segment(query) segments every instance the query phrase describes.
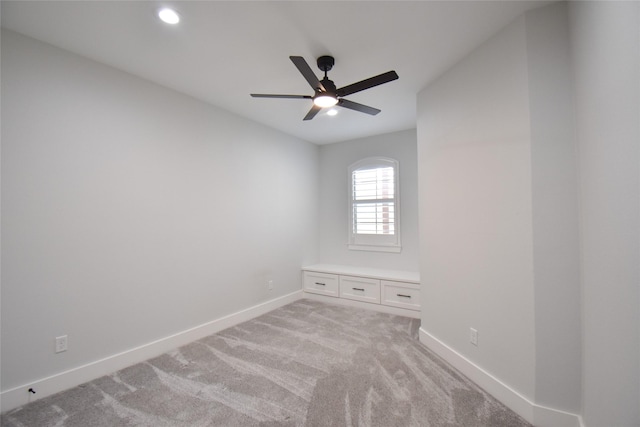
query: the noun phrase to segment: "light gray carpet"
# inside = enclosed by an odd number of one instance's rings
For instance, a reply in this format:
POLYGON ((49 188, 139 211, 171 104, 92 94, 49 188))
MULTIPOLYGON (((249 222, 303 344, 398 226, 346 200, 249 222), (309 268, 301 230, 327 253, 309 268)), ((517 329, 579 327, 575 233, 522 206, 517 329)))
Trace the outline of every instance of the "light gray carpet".
POLYGON ((262 316, 210 336, 158 357, 11 411, 1 416, 2 426, 155 426, 376 426, 387 427, 404 426, 525 427, 530 425, 513 413, 417 342, 419 320, 305 300, 301 300, 262 316))

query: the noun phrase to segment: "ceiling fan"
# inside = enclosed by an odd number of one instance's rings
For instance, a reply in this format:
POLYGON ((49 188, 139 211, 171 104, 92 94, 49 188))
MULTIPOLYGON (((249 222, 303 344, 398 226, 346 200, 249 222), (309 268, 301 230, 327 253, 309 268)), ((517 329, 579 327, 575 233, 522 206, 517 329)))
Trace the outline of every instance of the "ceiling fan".
POLYGON ((312 99, 314 104, 303 120, 310 120, 323 108, 330 107, 336 105, 349 109, 372 115, 378 114, 381 110, 345 99, 343 97, 398 79, 398 75, 395 71, 391 71, 336 89, 335 83, 327 78, 327 72, 331 70, 335 63, 334 57, 328 56, 322 56, 317 59, 317 65, 324 73, 324 78, 320 81, 302 56, 290 56, 291 60, 314 90, 314 96, 306 95, 253 94, 251 94, 252 97, 263 98, 279 98, 302 99, 312 99))

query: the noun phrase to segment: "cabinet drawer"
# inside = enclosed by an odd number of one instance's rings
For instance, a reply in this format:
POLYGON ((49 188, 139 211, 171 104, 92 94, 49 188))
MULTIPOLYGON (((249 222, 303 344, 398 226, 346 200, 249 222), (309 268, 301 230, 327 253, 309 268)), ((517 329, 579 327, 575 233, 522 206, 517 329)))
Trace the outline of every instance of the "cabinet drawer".
POLYGON ((332 274, 304 271, 304 291, 319 294, 337 297, 339 296, 339 276, 332 274))
POLYGON ((402 308, 413 310, 420 310, 420 289, 419 285, 409 283, 381 280, 382 294, 382 304, 402 308))
POLYGON ((380 280, 374 279, 364 278, 349 276, 340 276, 340 297, 355 300, 380 304, 380 280))

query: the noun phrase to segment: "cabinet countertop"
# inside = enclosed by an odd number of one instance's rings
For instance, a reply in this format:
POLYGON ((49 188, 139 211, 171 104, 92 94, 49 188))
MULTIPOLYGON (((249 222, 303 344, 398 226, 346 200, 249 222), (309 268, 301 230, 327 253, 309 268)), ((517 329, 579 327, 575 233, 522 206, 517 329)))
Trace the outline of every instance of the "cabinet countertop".
POLYGON ((302 271, 307 271, 334 274, 350 276, 364 277, 385 280, 407 282, 416 284, 420 284, 420 272, 400 270, 382 269, 365 267, 331 264, 314 264, 302 267, 302 271))

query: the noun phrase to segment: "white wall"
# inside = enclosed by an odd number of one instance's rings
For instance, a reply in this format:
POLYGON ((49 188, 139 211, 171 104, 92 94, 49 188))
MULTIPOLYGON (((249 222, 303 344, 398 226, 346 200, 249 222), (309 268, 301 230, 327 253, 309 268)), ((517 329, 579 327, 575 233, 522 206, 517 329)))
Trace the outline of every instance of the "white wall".
POLYGON ((535 391, 535 369, 532 210, 531 148, 525 20, 522 16, 473 52, 418 95, 418 142, 422 303, 422 329, 529 399, 533 399, 535 391), (479 344, 476 348, 469 341, 470 326, 479 331, 479 344))
POLYGON ((576 127, 579 144, 581 229, 582 247, 583 359, 583 418, 587 427, 627 427, 640 425, 640 235, 640 2, 570 2, 571 37, 576 107, 576 127))
POLYGON ((417 165, 416 156, 417 150, 415 129, 320 146, 319 238, 319 262, 378 268, 418 271, 419 262, 417 165), (389 253, 349 250, 347 246, 348 240, 349 181, 348 166, 361 159, 376 156, 390 157, 399 161, 400 181, 401 227, 402 251, 398 253, 389 253))
POLYGON ((300 289, 300 266, 316 261, 317 237, 318 147, 275 131, 122 72, 10 32, 2 34, 2 389, 9 389, 140 345, 300 289), (69 351, 54 355, 54 337, 68 333, 69 351), (275 289, 269 292, 265 284, 266 277, 275 281, 275 289))
POLYGON ((640 5, 635 2, 574 2, 554 4, 526 13, 420 93, 418 99, 418 136, 421 246, 421 270, 423 293, 422 338, 471 374, 502 393, 504 400, 537 426, 577 426, 580 414, 586 427, 628 427, 640 425, 640 83, 640 5), (479 328, 479 346, 475 348, 468 343, 468 327, 479 328))
POLYGON ((536 9, 525 14, 530 112, 534 281, 536 386, 535 403, 577 414, 581 411, 581 323, 579 249, 578 179, 574 127, 567 6, 563 1, 549 6, 536 9))

